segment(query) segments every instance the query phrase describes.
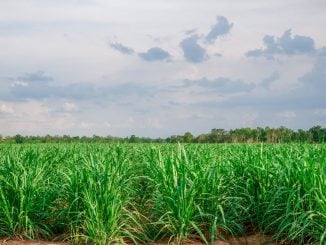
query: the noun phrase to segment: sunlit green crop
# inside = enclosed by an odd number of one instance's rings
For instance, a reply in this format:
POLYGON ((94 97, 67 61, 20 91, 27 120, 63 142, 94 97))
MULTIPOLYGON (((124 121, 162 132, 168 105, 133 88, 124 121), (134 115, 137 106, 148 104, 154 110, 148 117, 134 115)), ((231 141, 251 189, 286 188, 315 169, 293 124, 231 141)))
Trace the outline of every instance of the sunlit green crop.
POLYGON ((313 145, 305 144, 277 144, 271 145, 249 144, 183 144, 68 144, 62 145, 44 144, 42 145, 0 145, 0 237, 20 237, 28 239, 58 239, 73 243, 102 244, 120 244, 127 243, 144 244, 154 241, 168 241, 179 243, 187 239, 197 238, 208 244, 220 239, 254 233, 272 234, 276 241, 294 241, 300 244, 326 244, 326 144, 313 145))

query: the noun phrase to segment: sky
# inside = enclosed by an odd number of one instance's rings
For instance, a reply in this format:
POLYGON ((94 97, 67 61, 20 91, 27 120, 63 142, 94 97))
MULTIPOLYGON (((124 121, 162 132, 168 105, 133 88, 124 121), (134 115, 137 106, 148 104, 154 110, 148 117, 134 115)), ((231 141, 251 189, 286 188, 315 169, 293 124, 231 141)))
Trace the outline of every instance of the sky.
POLYGON ((294 129, 307 129, 316 125, 326 126, 326 0, 218 0, 50 0, 0 0, 0 134, 5 136, 18 134, 27 135, 97 135, 163 137, 190 132, 197 134, 209 132, 212 128, 269 127, 285 126, 294 129))

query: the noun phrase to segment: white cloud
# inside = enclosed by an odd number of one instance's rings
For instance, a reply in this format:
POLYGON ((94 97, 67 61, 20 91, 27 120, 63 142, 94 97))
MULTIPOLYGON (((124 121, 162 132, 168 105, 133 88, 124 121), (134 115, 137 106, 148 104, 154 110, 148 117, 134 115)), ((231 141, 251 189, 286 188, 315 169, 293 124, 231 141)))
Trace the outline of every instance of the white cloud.
POLYGON ((0 113, 4 113, 13 114, 14 112, 14 110, 12 106, 2 103, 0 103, 0 113))
POLYGON ((63 106, 64 111, 68 112, 72 112, 77 111, 78 108, 76 104, 69 102, 65 102, 63 106))
POLYGON ((324 109, 316 109, 312 112, 314 112, 314 114, 319 115, 326 115, 326 108, 322 108, 324 109))
POLYGON ((18 86, 24 87, 28 86, 28 83, 24 81, 20 80, 15 80, 17 81, 14 81, 12 85, 13 87, 18 86))
POLYGON ((242 120, 242 126, 245 127, 257 127, 258 125, 258 123, 259 113, 255 111, 251 111, 246 113, 243 115, 241 122, 242 120))
POLYGON ((94 126, 94 123, 86 122, 80 122, 78 125, 79 128, 84 129, 89 129, 94 126))
POLYGON ((286 119, 288 120, 293 119, 297 117, 297 114, 293 111, 284 111, 277 114, 281 117, 281 118, 286 119))

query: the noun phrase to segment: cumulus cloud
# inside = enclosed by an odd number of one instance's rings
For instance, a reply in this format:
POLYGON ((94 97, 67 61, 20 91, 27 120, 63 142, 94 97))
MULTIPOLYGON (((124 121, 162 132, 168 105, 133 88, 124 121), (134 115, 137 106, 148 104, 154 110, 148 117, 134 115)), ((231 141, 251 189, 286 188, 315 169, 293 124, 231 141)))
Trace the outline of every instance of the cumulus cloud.
POLYGON ((198 63, 203 62, 206 58, 207 57, 206 50, 198 44, 199 36, 197 35, 193 35, 189 37, 184 39, 180 44, 180 46, 183 52, 184 58, 188 61, 192 63, 198 63))
MULTIPOLYGON (((231 28, 233 27, 233 23, 230 23, 226 17, 222 16, 216 16, 216 22, 211 28, 208 34, 200 36, 196 34, 196 29, 190 29, 185 31, 184 33, 187 37, 181 41, 179 45, 182 49, 184 58, 189 62, 194 63, 198 63, 203 62, 207 58, 208 58, 206 49, 197 43, 200 40, 204 42, 210 43, 214 43, 218 37, 225 35, 230 32, 231 28)), ((142 59, 146 61, 153 61, 168 60, 171 56, 168 52, 158 47, 154 47, 149 49, 145 52, 138 53, 138 56, 142 59)), ((109 43, 110 47, 118 51, 123 54, 130 55, 136 53, 133 49, 122 44, 117 42, 113 43, 109 43)), ((219 53, 217 56, 221 56, 219 53)))
MULTIPOLYGON (((211 28, 207 35, 200 35, 196 34, 196 29, 191 29, 185 31, 186 38, 181 41, 179 45, 182 49, 184 58, 189 62, 194 63, 200 63, 207 59, 208 57, 206 49, 198 43, 200 41, 211 44, 215 42, 218 38, 229 33, 232 27, 233 27, 233 23, 230 23, 226 17, 222 16, 216 16, 216 22, 211 28)), ((221 57, 222 55, 218 53, 214 55, 216 56, 221 57)))
POLYGON ((256 49, 248 51, 246 54, 247 57, 264 57, 270 59, 274 58, 274 55, 286 55, 307 54, 311 54, 316 52, 314 40, 310 37, 297 35, 292 36, 291 30, 286 30, 281 37, 276 37, 267 35, 263 38, 264 46, 266 46, 262 49, 256 49))
POLYGON ((252 89, 256 86, 252 84, 248 84, 244 83, 241 79, 236 80, 228 79, 230 78, 221 77, 215 78, 217 79, 210 80, 204 77, 204 78, 197 80, 185 80, 184 82, 184 86, 188 87, 189 86, 197 86, 211 91, 223 93, 231 93, 244 92, 248 92, 252 90, 252 89))
POLYGON ((171 57, 171 55, 166 51, 158 47, 153 47, 146 51, 148 52, 140 53, 139 52, 139 57, 146 61, 154 61, 165 60, 171 57))
POLYGON ((216 21, 216 23, 212 26, 210 31, 206 36, 206 41, 210 43, 211 43, 215 42, 217 38, 226 34, 230 32, 231 28, 233 27, 233 23, 229 23, 229 22, 227 18, 223 16, 217 16, 216 21))
POLYGON ((134 53, 134 50, 133 49, 123 45, 124 44, 118 43, 110 43, 110 47, 118 51, 123 54, 130 55, 134 53))

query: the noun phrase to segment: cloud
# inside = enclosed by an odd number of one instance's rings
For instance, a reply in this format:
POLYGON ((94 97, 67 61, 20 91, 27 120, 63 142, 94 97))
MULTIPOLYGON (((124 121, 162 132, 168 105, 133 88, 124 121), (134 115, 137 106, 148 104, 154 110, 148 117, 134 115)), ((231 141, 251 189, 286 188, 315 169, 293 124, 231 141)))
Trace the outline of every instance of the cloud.
POLYGON ((326 47, 323 47, 319 49, 318 52, 318 56, 324 57, 323 56, 325 57, 326 55, 326 47))
POLYGON ((158 47, 152 47, 154 48, 150 48, 150 49, 143 53, 139 53, 139 57, 146 61, 154 61, 165 60, 171 57, 169 53, 166 51, 158 47))
POLYGON ((74 112, 78 110, 78 106, 74 103, 70 102, 65 102, 63 105, 63 111, 68 112, 74 112))
MULTIPOLYGON (((299 77, 297 86, 293 86, 290 90, 277 92, 269 90, 263 92, 261 91, 252 91, 249 95, 245 94, 240 94, 219 102, 212 101, 212 106, 233 107, 238 106, 259 108, 269 110, 271 109, 276 110, 282 109, 291 110, 315 110, 319 108, 326 108, 325 92, 326 90, 326 57, 320 57, 315 63, 312 69, 303 76, 299 77)), ((268 87, 272 82, 280 78, 280 73, 274 72, 270 76, 263 80, 260 86, 268 87)), ((290 114, 287 114, 288 119, 290 114)))
MULTIPOLYGON (((11 100, 41 99, 54 98, 59 98, 81 100, 92 100, 101 99, 114 100, 118 98, 134 96, 151 97, 156 90, 152 87, 134 83, 124 83, 116 85, 106 86, 99 86, 89 83, 76 83, 58 86, 48 82, 53 80, 52 78, 44 75, 44 72, 38 72, 36 73, 32 73, 14 80, 19 80, 21 83, 14 83, 14 85, 10 87, 11 100)), ((65 108, 69 110, 73 109, 73 104, 66 104, 65 108)))
POLYGON ((14 109, 9 105, 3 103, 1 104, 0 105, 0 115, 1 113, 6 114, 10 114, 14 113, 14 109))
POLYGON ((229 23, 228 19, 226 17, 222 16, 217 16, 216 22, 211 28, 210 32, 207 34, 206 39, 207 42, 212 43, 216 41, 216 39, 220 36, 222 36, 230 32, 231 28, 233 27, 233 23, 229 23))
POLYGON ((311 71, 310 71, 299 79, 299 80, 303 82, 307 89, 311 89, 316 90, 319 92, 324 93, 326 90, 326 57, 319 57, 316 61, 311 71))
MULTIPOLYGON (((186 38, 181 41, 179 45, 183 52, 184 57, 188 62, 195 63, 200 63, 207 59, 208 57, 206 49, 197 43, 200 40, 209 43, 214 43, 218 37, 225 35, 230 32, 231 28, 233 27, 233 23, 229 23, 228 19, 223 16, 216 16, 216 22, 211 28, 210 32, 206 36, 204 35, 198 36, 200 35, 195 34, 196 30, 197 29, 193 29, 185 31, 186 38)), ((218 53, 214 56, 223 56, 218 53)))
POLYGON ((183 33, 186 35, 190 35, 195 34, 195 32, 198 30, 195 28, 187 30, 183 33))
POLYGON ((288 119, 287 120, 296 118, 297 116, 297 114, 293 111, 282 111, 284 112, 279 112, 278 115, 279 116, 284 119, 288 119))
POLYGON ((184 58, 188 61, 192 63, 198 63, 203 62, 206 58, 207 57, 206 50, 197 43, 199 39, 199 36, 197 35, 193 35, 189 37, 184 39, 180 44, 180 46, 183 52, 184 56, 184 58))
POLYGON ((43 71, 39 71, 32 73, 28 73, 15 79, 13 79, 12 87, 10 89, 11 94, 15 97, 18 98, 23 98, 27 96, 25 95, 28 95, 34 98, 42 98, 46 97, 54 92, 51 85, 48 84, 53 81, 53 77, 48 76, 47 77, 43 71))
POLYGON ((322 115, 326 116, 326 108, 322 108, 324 109, 316 109, 312 112, 317 115, 322 115))
POLYGON ((188 87, 189 86, 197 86, 211 91, 223 93, 231 93, 244 92, 248 92, 252 90, 255 86, 256 85, 251 84, 247 84, 245 83, 241 80, 232 80, 228 78, 222 77, 217 78, 212 80, 208 80, 208 79, 204 77, 204 78, 197 80, 185 80, 184 82, 184 86, 188 87))
POLYGON ((276 72, 273 72, 270 76, 266 78, 261 81, 260 86, 267 88, 268 88, 271 83, 279 79, 280 79, 280 75, 279 73, 275 71, 276 72))
POLYGON ((286 30, 281 37, 277 37, 266 35, 263 39, 264 44, 265 48, 261 49, 256 49, 248 51, 246 54, 247 57, 264 57, 268 59, 273 59, 275 55, 287 55, 308 54, 312 54, 316 52, 314 40, 311 37, 305 36, 296 35, 292 37, 291 30, 286 30))
POLYGON ((41 84, 48 83, 54 80, 53 79, 53 78, 45 75, 44 71, 37 71, 33 73, 28 73, 23 76, 18 77, 14 82, 14 84, 20 85, 33 84, 41 84))
POLYGON ((134 50, 133 49, 123 45, 120 43, 110 43, 110 47, 111 47, 116 50, 123 54, 130 55, 134 53, 134 50))

